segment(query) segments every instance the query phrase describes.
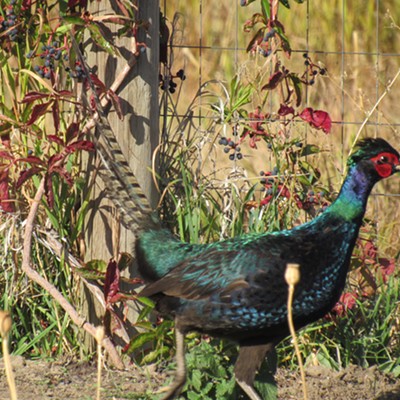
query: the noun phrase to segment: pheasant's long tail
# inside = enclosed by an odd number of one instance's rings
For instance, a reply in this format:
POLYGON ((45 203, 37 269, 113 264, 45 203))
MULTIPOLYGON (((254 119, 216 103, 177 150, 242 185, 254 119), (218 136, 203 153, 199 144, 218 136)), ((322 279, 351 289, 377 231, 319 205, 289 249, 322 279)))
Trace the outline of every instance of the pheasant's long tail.
POLYGON ((113 131, 106 117, 95 87, 90 75, 89 69, 83 56, 73 36, 72 42, 77 55, 90 85, 97 111, 97 116, 94 117, 99 136, 96 140, 96 149, 102 162, 99 174, 104 183, 107 196, 114 202, 120 212, 121 222, 126 228, 133 231, 145 229, 156 228, 161 224, 156 213, 151 206, 124 156, 113 131))

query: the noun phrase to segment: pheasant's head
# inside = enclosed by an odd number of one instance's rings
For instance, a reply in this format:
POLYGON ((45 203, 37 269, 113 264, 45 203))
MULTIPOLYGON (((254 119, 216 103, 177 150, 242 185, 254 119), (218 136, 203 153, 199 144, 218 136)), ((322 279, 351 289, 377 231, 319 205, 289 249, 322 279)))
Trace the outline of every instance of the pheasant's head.
POLYGON ((376 181, 390 176, 396 172, 400 172, 400 155, 389 143, 382 139, 365 138, 359 141, 356 145, 356 149, 349 158, 348 163, 349 168, 353 167, 356 165, 361 167, 372 179, 376 181))

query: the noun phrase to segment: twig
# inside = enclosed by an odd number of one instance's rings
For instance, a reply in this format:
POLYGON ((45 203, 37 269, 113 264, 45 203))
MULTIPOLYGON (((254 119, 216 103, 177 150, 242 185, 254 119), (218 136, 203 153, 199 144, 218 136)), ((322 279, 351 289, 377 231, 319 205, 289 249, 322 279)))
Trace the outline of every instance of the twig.
MULTIPOLYGON (((32 235, 34 226, 34 222, 40 202, 44 193, 44 177, 40 183, 27 218, 24 235, 22 261, 22 269, 30 279, 39 285, 49 293, 59 304, 65 311, 71 319, 77 326, 82 328, 95 338, 96 335, 96 329, 93 325, 86 321, 64 297, 58 289, 44 278, 35 270, 31 266, 31 255, 32 235)), ((101 343, 109 355, 112 363, 117 369, 124 369, 124 365, 110 338, 106 337, 101 343)))
POLYGON ((375 110, 376 110, 379 105, 384 98, 389 92, 392 87, 398 78, 400 74, 400 68, 390 83, 386 88, 386 89, 380 97, 376 102, 372 108, 368 113, 366 117, 360 127, 353 142, 353 144, 349 152, 349 156, 353 151, 354 147, 363 129, 375 110))
POLYGON ((288 263, 285 273, 285 279, 287 283, 289 288, 288 295, 288 306, 287 304, 288 312, 288 322, 290 331, 295 349, 296 355, 298 359, 299 365, 302 381, 304 400, 308 400, 308 396, 305 375, 304 368, 300 351, 298 345, 297 338, 293 322, 293 318, 292 309, 294 290, 296 285, 300 279, 300 268, 299 264, 292 264, 288 263))

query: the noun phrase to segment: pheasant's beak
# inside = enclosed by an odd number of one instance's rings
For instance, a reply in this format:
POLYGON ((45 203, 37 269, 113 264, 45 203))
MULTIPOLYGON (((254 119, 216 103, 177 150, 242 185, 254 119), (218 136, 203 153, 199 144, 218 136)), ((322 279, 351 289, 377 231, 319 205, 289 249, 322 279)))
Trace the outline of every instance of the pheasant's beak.
POLYGON ((399 164, 397 165, 396 165, 394 169, 395 169, 395 172, 400 172, 400 164, 399 164))

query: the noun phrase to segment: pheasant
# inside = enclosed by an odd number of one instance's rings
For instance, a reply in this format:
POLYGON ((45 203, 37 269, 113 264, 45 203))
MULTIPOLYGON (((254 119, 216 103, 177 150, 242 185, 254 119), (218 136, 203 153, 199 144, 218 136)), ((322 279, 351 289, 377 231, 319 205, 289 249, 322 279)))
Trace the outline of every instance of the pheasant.
POLYGON ((299 264, 301 271, 301 279, 296 288, 292 310, 295 327, 298 329, 322 317, 331 310, 338 300, 344 287, 352 253, 366 208, 368 197, 374 185, 379 181, 400 171, 400 155, 386 140, 369 138, 360 140, 347 162, 348 172, 336 200, 315 219, 289 230, 267 233, 245 235, 210 244, 192 244, 181 242, 169 231, 162 228, 159 218, 151 208, 139 185, 124 158, 98 99, 95 95, 98 117, 95 123, 102 136, 96 147, 105 167, 99 172, 105 183, 109 197, 119 206, 122 223, 137 234, 135 249, 140 273, 147 283, 139 295, 153 298, 156 302, 158 311, 175 319, 177 369, 174 380, 167 389, 163 400, 170 400, 178 396, 186 380, 184 337, 187 332, 195 331, 236 341, 239 345, 239 354, 235 364, 234 371, 236 381, 251 400, 261 399, 254 387, 255 376, 268 352, 278 343, 289 334, 287 319, 287 286, 284 276, 287 264, 299 264))
POLYGON ((375 183, 400 171, 399 153, 383 139, 370 139, 359 140, 355 152, 348 158, 348 172, 337 199, 322 214, 313 220, 290 230, 241 236, 215 243, 200 245, 183 243, 174 238, 170 232, 163 230, 146 230, 139 234, 136 244, 136 252, 141 274, 149 283, 139 295, 155 298, 160 313, 175 317, 177 353, 177 374, 164 400, 175 398, 185 382, 184 335, 191 330, 237 341, 239 345, 239 354, 234 370, 236 380, 251 400, 261 399, 253 386, 255 375, 266 355, 280 341, 289 334, 287 322, 287 286, 284 276, 287 263, 300 264, 301 279, 296 288, 293 306, 293 317, 296 330, 322 317, 330 311, 337 302, 344 287, 352 253, 366 208, 368 197, 375 183))

